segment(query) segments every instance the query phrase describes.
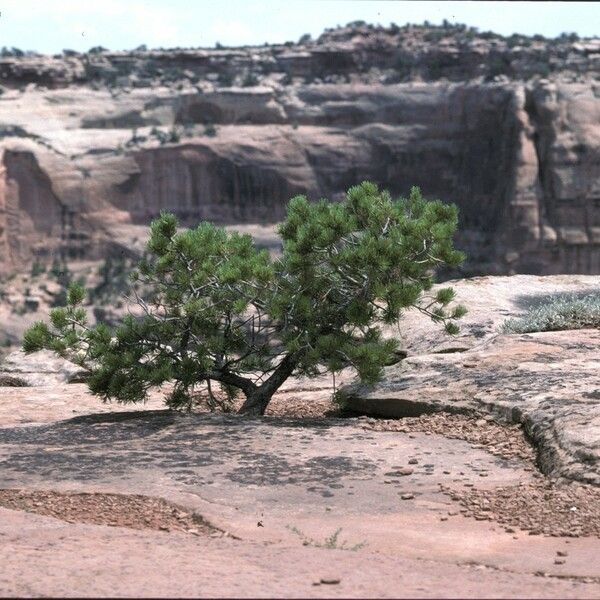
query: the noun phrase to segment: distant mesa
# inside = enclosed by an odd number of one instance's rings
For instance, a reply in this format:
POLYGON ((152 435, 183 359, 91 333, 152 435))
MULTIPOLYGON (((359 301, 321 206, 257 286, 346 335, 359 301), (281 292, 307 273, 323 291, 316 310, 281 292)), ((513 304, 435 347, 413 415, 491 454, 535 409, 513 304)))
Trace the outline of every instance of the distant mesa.
POLYGON ((305 35, 297 43, 231 48, 157 50, 141 46, 129 52, 114 52, 98 46, 83 54, 68 50, 51 57, 4 47, 0 55, 0 273, 27 268, 35 261, 48 264, 56 254, 72 260, 101 258, 112 252, 136 253, 138 230, 165 209, 175 212, 186 226, 207 219, 221 224, 271 226, 283 217, 286 200, 297 193, 336 199, 350 186, 368 178, 401 195, 417 184, 426 195, 457 203, 462 213, 458 244, 469 256, 462 274, 553 273, 600 273, 600 39, 580 39, 572 33, 553 39, 515 35, 508 37, 453 24, 379 27, 358 22, 326 31, 316 41, 305 35))

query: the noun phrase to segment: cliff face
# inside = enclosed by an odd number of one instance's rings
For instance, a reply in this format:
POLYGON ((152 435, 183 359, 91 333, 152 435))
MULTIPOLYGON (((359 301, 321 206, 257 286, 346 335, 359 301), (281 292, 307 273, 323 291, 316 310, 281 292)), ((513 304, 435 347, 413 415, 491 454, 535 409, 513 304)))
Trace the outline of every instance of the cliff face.
POLYGON ((115 248, 132 249, 141 228, 164 209, 175 212, 186 226, 207 219, 223 224, 271 224, 283 219, 286 200, 298 193, 337 200, 349 186, 368 178, 400 195, 416 184, 428 195, 459 205, 462 220, 457 244, 469 254, 468 273, 600 273, 600 83, 600 44, 599 40, 551 42, 469 38, 463 30, 351 27, 327 32, 320 40, 299 45, 224 50, 105 52, 55 57, 22 56, 0 58, 0 204, 0 271, 7 272, 60 253, 66 258, 99 258, 115 248))

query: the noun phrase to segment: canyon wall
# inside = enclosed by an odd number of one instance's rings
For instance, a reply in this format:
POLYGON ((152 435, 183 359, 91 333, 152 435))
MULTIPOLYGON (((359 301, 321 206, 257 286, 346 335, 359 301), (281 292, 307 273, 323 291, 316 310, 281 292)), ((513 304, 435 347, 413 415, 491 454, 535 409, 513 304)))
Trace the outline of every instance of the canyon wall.
POLYGON ((460 29, 380 28, 354 24, 300 44, 239 49, 108 52, 98 49, 83 55, 68 52, 56 57, 4 56, 0 61, 0 272, 6 273, 58 255, 65 259, 98 259, 110 252, 132 252, 150 220, 164 210, 174 211, 187 227, 205 219, 221 224, 275 224, 284 217, 286 201, 295 194, 339 200, 347 188, 367 178, 401 196, 418 184, 426 196, 458 204, 461 224, 456 244, 469 255, 462 273, 600 273, 600 41, 480 39, 460 29))

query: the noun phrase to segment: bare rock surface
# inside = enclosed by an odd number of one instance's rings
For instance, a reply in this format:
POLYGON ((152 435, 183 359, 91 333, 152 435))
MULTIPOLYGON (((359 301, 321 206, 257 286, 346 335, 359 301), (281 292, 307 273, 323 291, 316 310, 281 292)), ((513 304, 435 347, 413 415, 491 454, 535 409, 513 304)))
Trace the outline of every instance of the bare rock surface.
POLYGON ((157 390, 142 408, 98 402, 82 384, 55 383, 30 387, 0 387, 0 595, 291 597, 597 597, 600 593, 600 501, 597 484, 600 418, 595 386, 600 333, 594 330, 508 335, 496 332, 502 321, 558 294, 595 293, 599 278, 514 276, 453 282, 460 300, 472 309, 453 348, 415 313, 408 313, 400 329, 408 334, 407 358, 386 370, 384 381, 373 389, 355 385, 349 371, 336 376, 336 385, 352 391, 350 407, 376 415, 406 418, 340 417, 332 401, 333 379, 288 380, 272 401, 267 416, 256 419, 198 412, 183 415, 162 409, 163 390, 157 390), (176 582, 171 575, 174 559, 179 567, 176 582))
POLYGON ((459 322, 460 332, 455 336, 448 336, 439 325, 432 322, 430 318, 414 310, 407 311, 396 326, 387 328, 387 333, 400 339, 402 348, 409 356, 427 354, 462 352, 483 345, 499 333, 502 325, 506 320, 524 315, 527 310, 561 297, 581 297, 600 294, 600 277, 581 275, 524 275, 475 277, 448 281, 434 286, 433 291, 445 287, 452 287, 456 293, 456 302, 463 304, 469 311, 459 322))
POLYGON ((0 377, 4 378, 6 385, 10 385, 10 378, 14 380, 13 385, 36 386, 50 386, 54 384, 71 383, 79 383, 85 379, 86 371, 77 365, 59 357, 51 351, 43 350, 28 355, 20 350, 7 355, 0 363, 0 377))
MULTIPOLYGON (((285 400, 306 392, 306 383, 290 382, 280 399, 279 415, 255 419, 215 414, 179 414, 155 409, 159 398, 150 399, 149 410, 115 412, 111 406, 97 405, 81 385, 0 389, 2 400, 0 439, 0 488, 11 490, 12 508, 0 508, 1 563, 0 592, 4 595, 278 596, 413 597, 594 597, 600 593, 599 539, 584 532, 578 537, 529 535, 529 530, 477 518, 473 510, 460 511, 452 497, 476 490, 489 493, 512 486, 536 487, 540 479, 529 456, 518 451, 488 453, 485 445, 443 435, 460 429, 453 423, 422 431, 376 431, 371 420, 285 416, 285 400), (79 509, 68 500, 61 512, 61 495, 104 494, 163 499, 188 515, 196 515, 227 536, 196 535, 188 531, 137 530, 87 518, 85 523, 66 523, 79 509), (51 504, 53 517, 40 515, 46 500, 51 504), (556 563, 557 552, 569 552, 564 562, 556 563), (178 579, 172 579, 173 560, 178 566, 178 579), (20 493, 25 506, 13 505, 20 493), (36 418, 35 405, 43 414, 36 418)), ((325 383, 313 388, 325 399, 325 383)))
POLYGON ((527 575, 493 569, 480 565, 459 565, 426 559, 416 560, 395 555, 340 551, 292 545, 275 545, 191 536, 184 534, 143 531, 66 523, 49 518, 12 511, 0 508, 0 562, 3 568, 0 574, 0 589, 4 595, 25 597, 166 597, 248 598, 259 597, 302 598, 395 598, 399 596, 419 598, 485 597, 594 598, 598 596, 598 585, 577 580, 527 575))
POLYGON ((449 340, 421 316, 408 313, 401 325, 410 336, 407 348, 414 354, 398 364, 386 368, 383 380, 375 386, 352 385, 346 388, 349 408, 362 413, 390 417, 399 417, 437 411, 459 412, 482 416, 491 415, 503 421, 522 424, 537 446, 539 464, 544 472, 554 477, 564 477, 600 485, 600 379, 595 372, 599 356, 600 333, 596 330, 545 332, 520 335, 498 333, 504 319, 522 315, 527 309, 563 295, 583 296, 598 293, 598 279, 593 277, 554 276, 550 277, 514 276, 502 278, 478 278, 454 283, 458 298, 470 308, 462 332, 457 338, 449 340))

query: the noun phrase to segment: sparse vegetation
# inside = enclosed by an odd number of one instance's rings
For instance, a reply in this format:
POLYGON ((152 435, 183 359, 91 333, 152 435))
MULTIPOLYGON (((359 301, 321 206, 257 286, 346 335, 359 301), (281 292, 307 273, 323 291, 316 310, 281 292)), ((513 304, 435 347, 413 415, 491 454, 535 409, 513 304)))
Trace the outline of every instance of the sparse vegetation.
MULTIPOLYGON (((155 139, 162 145, 169 143, 177 143, 181 140, 182 134, 182 130, 178 126, 174 125, 168 130, 164 132, 161 128, 154 127, 150 130, 149 139, 155 139)), ((134 133, 126 145, 137 144, 141 143, 147 139, 146 136, 138 136, 135 129, 134 133)))
POLYGON ((245 87, 253 87, 258 85, 259 84, 259 80, 257 76, 257 75, 250 71, 248 71, 245 76, 242 82, 242 86, 245 87))
POLYGON ((350 546, 347 540, 340 541, 339 538, 342 528, 339 528, 328 537, 325 538, 322 542, 310 537, 306 535, 295 526, 286 526, 290 531, 299 536, 302 540, 303 545, 319 548, 341 550, 356 551, 366 546, 366 542, 361 542, 350 546))
POLYGON ((128 147, 134 146, 138 146, 139 145, 147 140, 146 136, 140 135, 139 136, 137 128, 133 128, 132 133, 130 139, 124 144, 128 147))
POLYGON ((33 261, 31 269, 31 277, 34 278, 46 272, 46 268, 45 265, 36 259, 36 260, 33 261))
POLYGON ((9 48, 8 48, 4 46, 0 51, 0 56, 5 57, 12 57, 19 58, 25 56, 25 52, 20 49, 15 47, 9 48))
POLYGON ((210 122, 205 125, 204 130, 204 134, 208 137, 215 137, 217 134, 217 129, 215 125, 211 122, 210 122))
POLYGON ((335 389, 332 395, 332 401, 341 412, 347 411, 348 407, 348 401, 349 399, 346 392, 342 389, 335 389))
POLYGON ((231 87, 234 83, 235 78, 234 78, 233 74, 227 71, 219 73, 218 77, 217 82, 220 87, 231 87))
POLYGON ((69 270, 68 266, 64 260, 60 258, 55 256, 53 260, 50 268, 49 273, 60 285, 66 286, 71 277, 71 274, 69 270))
POLYGON ((583 297, 578 297, 573 296, 560 296, 544 304, 532 307, 522 318, 506 320, 501 329, 505 333, 526 333, 591 328, 600 328, 600 295, 590 295, 583 297))
POLYGON ((114 303, 116 299, 128 290, 129 286, 129 277, 133 266, 131 262, 121 257, 115 258, 109 255, 102 263, 98 269, 98 283, 89 293, 91 302, 98 304, 114 303))

